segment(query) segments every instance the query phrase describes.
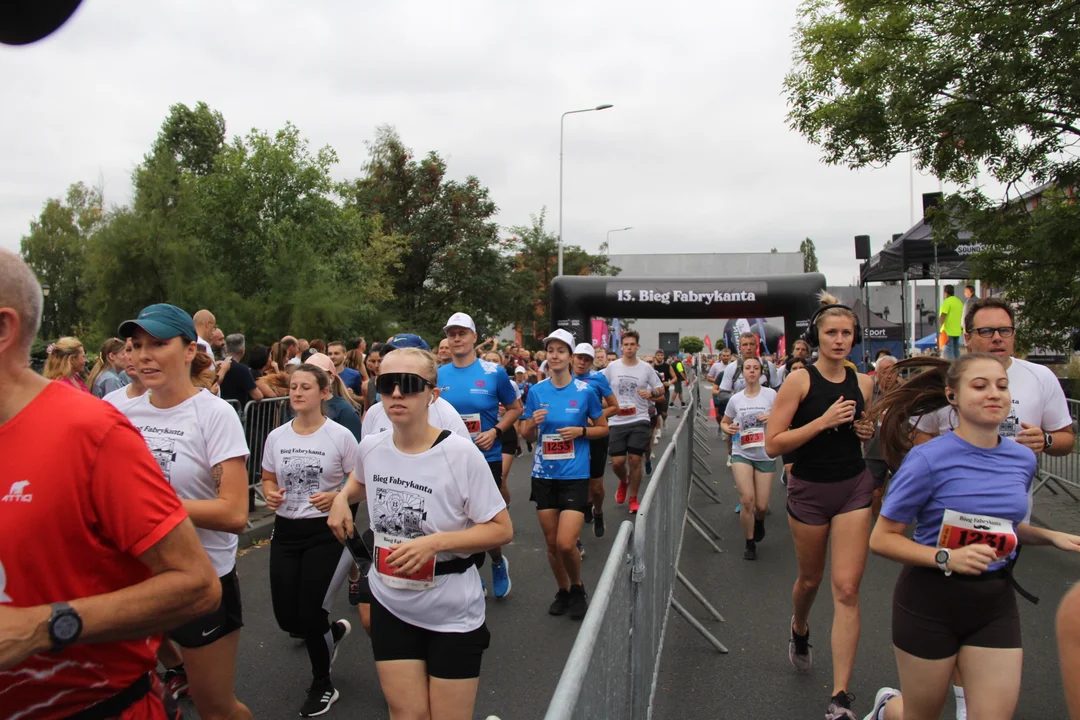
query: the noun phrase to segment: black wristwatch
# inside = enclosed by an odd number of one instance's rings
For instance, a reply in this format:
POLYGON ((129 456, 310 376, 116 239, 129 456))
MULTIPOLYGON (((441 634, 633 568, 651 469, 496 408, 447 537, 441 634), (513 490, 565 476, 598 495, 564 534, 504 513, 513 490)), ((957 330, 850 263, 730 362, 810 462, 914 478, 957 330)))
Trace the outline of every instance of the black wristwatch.
POLYGON ((1053 434, 1044 431, 1044 441, 1045 445, 1044 450, 1053 446, 1053 434))
POLYGON ((51 604, 52 612, 48 624, 48 632, 52 645, 50 652, 56 653, 77 641, 83 629, 83 624, 79 613, 66 602, 60 602, 51 604))
POLYGON ((493 429, 494 429, 496 435, 496 439, 500 439, 503 432, 501 428, 496 425, 493 429))

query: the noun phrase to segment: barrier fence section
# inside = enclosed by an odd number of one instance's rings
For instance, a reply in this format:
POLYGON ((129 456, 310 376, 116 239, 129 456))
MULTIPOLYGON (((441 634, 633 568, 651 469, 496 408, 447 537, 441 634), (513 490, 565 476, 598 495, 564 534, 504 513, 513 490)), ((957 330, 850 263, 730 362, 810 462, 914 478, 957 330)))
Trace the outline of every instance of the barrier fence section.
POLYGON ((286 396, 277 398, 266 398, 262 400, 248 402, 244 408, 242 419, 249 450, 247 465, 249 484, 259 499, 264 501, 261 484, 261 461, 267 435, 286 421, 289 398, 286 396))
MULTIPOLYGON (((1080 502, 1080 498, 1071 491, 1080 491, 1080 457, 1075 446, 1070 454, 1062 456, 1052 456, 1045 453, 1039 453, 1039 470, 1037 480, 1033 489, 1033 494, 1044 488, 1055 494, 1059 489, 1067 494, 1075 501, 1080 502)), ((1078 418, 1080 418, 1080 401, 1069 399, 1068 404, 1074 433, 1078 432, 1078 418)))
POLYGON ((701 393, 695 382, 690 403, 652 475, 633 525, 624 521, 608 559, 544 720, 649 720, 670 607, 690 623, 718 652, 727 653, 725 646, 673 596, 675 582, 680 582, 717 622, 725 620, 678 568, 685 525, 701 535, 718 553, 723 551, 714 543, 720 536, 690 505, 691 488, 698 487, 713 503, 721 500, 697 470, 712 473, 702 457, 710 453, 707 432, 697 422, 701 393))

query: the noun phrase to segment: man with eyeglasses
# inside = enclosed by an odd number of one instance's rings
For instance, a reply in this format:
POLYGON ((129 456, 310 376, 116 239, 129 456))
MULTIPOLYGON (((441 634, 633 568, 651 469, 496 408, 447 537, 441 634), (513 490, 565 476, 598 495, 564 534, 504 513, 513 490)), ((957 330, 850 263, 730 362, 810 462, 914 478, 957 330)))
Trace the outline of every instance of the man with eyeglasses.
MULTIPOLYGON (((1068 405, 1063 391, 1055 375, 1049 368, 1013 357, 1015 337, 1014 312, 1009 304, 997 298, 990 297, 971 303, 966 320, 967 332, 964 337, 969 352, 988 353, 1002 360, 1006 365, 1012 402, 1011 412, 999 429, 1001 436, 1013 439, 1036 453, 1044 452, 1049 455, 1065 455, 1071 453, 1075 440, 1068 405)), ((950 406, 942 410, 922 417, 918 423, 915 443, 923 442, 953 427, 957 417, 950 406)))

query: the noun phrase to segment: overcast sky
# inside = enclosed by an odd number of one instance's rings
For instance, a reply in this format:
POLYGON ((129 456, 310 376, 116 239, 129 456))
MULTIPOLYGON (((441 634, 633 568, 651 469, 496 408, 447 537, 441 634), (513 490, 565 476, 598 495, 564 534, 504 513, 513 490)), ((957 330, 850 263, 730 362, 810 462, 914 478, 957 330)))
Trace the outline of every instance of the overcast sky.
MULTIPOLYGON (((550 228, 558 227, 559 118, 562 112, 611 102, 613 109, 567 116, 565 140, 564 238, 595 252, 610 228, 634 227, 611 236, 613 253, 795 251, 804 237, 812 237, 829 284, 849 284, 857 273, 852 236, 870 233, 875 252, 891 235, 909 228, 909 172, 906 158, 885 169, 856 171, 821 164, 819 151, 786 126, 782 79, 790 67, 797 0, 757 0, 748 3, 562 2, 412 2, 186 0, 179 3, 86 0, 62 30, 31 47, 0 47, 4 110, 0 115, 0 246, 15 248, 48 197, 62 196, 70 182, 104 180, 107 204, 124 204, 130 200, 130 178, 173 103, 204 101, 224 114, 230 136, 255 127, 274 131, 290 120, 315 147, 330 144, 340 156, 336 177, 356 177, 366 158, 365 142, 380 124, 393 124, 417 155, 434 148, 447 160, 451 177, 477 176, 491 191, 503 226, 520 224, 547 205, 550 228)), ((915 195, 937 190, 937 179, 915 175, 915 195)))

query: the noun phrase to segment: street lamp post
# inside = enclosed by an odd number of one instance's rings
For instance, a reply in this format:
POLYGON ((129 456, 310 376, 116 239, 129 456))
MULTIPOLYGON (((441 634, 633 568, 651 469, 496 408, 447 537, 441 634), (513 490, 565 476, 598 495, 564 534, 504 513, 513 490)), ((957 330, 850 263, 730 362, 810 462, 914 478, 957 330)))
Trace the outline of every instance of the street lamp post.
POLYGON ((559 175, 559 220, 558 243, 558 276, 563 275, 563 235, 562 231, 563 209, 563 152, 564 122, 566 115, 587 112, 605 110, 614 106, 610 104, 603 104, 596 107, 564 112, 561 117, 560 122, 560 152, 559 175))
POLYGON ((48 300, 51 288, 48 283, 43 283, 41 287, 44 300, 43 305, 43 325, 45 332, 45 336, 46 340, 50 337, 49 334, 48 320, 49 316, 48 305, 48 300))
POLYGON ((606 232, 606 238, 604 246, 607 252, 607 255, 610 256, 610 234, 614 232, 627 231, 632 230, 633 226, 623 227, 624 228, 612 229, 606 232))

